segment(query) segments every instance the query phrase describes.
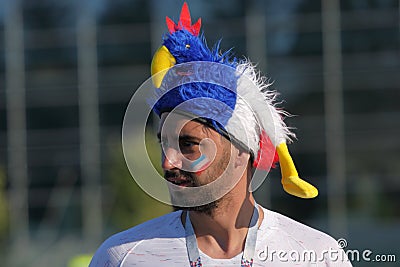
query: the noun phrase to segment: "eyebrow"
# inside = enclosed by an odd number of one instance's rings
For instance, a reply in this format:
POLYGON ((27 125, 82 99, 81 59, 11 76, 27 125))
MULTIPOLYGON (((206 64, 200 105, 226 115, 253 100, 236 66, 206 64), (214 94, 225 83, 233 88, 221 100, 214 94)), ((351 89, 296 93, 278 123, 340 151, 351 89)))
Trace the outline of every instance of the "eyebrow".
POLYGON ((203 139, 189 135, 180 135, 179 137, 179 141, 190 141, 200 143, 200 141, 203 139))
MULTIPOLYGON (((189 135, 180 135, 179 137, 179 141, 194 141, 199 143, 202 139, 200 138, 189 135)), ((161 134, 159 131, 157 134, 158 141, 161 142, 161 134)))

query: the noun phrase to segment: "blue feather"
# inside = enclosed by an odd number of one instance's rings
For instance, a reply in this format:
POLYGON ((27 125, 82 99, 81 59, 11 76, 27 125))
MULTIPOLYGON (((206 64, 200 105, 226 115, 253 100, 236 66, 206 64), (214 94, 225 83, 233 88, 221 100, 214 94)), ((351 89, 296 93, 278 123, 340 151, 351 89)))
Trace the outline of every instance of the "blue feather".
MULTIPOLYGON (((235 82, 231 83, 235 87, 228 89, 215 84, 204 82, 195 82, 183 84, 175 88, 171 89, 159 99, 152 109, 159 115, 164 112, 169 112, 177 106, 181 104, 180 109, 200 117, 207 119, 212 126, 218 131, 225 131, 224 127, 232 115, 236 102, 236 77, 229 77, 235 82), (192 99, 197 100, 186 102, 192 99)), ((177 64, 195 61, 204 61, 220 63, 231 67, 236 68, 237 64, 237 59, 232 56, 231 49, 221 54, 220 49, 220 40, 215 45, 211 51, 208 47, 204 35, 195 36, 186 30, 180 30, 170 34, 163 35, 163 43, 174 57, 177 64)))

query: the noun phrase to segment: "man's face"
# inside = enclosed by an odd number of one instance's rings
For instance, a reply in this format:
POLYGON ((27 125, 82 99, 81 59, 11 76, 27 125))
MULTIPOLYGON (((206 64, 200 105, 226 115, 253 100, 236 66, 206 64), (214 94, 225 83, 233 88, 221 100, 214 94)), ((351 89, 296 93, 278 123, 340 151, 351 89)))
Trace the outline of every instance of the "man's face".
POLYGON ((190 187, 205 185, 215 180, 223 174, 231 173, 230 160, 232 147, 229 141, 214 130, 196 121, 190 120, 185 116, 174 113, 162 113, 158 134, 159 140, 162 146, 162 167, 164 171, 164 177, 170 182, 179 186, 190 187))

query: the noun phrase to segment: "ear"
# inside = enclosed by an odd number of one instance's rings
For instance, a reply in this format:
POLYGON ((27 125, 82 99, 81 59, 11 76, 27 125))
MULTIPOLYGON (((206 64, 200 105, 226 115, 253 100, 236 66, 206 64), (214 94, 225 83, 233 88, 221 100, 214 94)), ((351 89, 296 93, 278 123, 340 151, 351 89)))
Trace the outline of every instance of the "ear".
POLYGON ((240 150, 236 148, 235 147, 236 152, 235 167, 246 167, 248 165, 250 157, 250 154, 247 152, 240 150))

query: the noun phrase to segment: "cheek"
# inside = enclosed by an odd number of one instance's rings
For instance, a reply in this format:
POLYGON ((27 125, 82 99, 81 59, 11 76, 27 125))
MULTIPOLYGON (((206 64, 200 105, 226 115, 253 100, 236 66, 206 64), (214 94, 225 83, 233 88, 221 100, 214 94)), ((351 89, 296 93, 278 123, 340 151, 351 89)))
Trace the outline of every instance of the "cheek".
POLYGON ((200 170, 194 172, 195 174, 195 175, 199 176, 203 174, 210 166, 212 162, 208 162, 203 166, 199 169, 200 170))
POLYGON ((230 156, 231 156, 229 152, 226 152, 221 155, 217 155, 214 160, 213 162, 208 163, 208 164, 204 169, 203 167, 200 171, 194 172, 194 173, 200 182, 202 184, 206 184, 211 182, 217 179, 226 172, 229 167, 230 156))

